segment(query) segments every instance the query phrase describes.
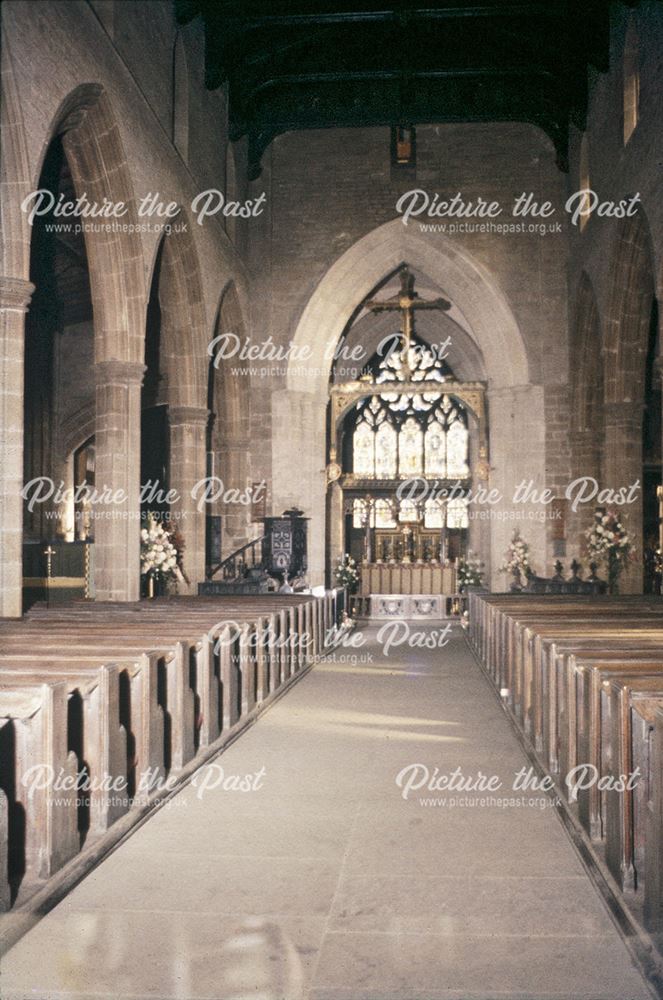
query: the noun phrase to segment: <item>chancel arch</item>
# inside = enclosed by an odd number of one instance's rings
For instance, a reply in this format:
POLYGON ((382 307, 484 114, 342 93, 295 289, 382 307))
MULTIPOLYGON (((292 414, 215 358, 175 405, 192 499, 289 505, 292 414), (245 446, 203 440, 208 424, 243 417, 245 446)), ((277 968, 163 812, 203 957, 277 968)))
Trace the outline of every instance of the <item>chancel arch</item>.
POLYGON ((431 279, 433 284, 442 285, 464 317, 483 356, 494 386, 525 385, 529 380, 528 359, 521 334, 508 302, 495 277, 458 242, 437 233, 431 236, 420 233, 413 224, 406 225, 398 218, 371 232, 358 241, 329 268, 304 308, 294 336, 295 346, 308 346, 312 352, 311 362, 312 380, 294 364, 288 376, 288 388, 297 391, 326 391, 332 356, 353 310, 368 297, 384 275, 395 272, 404 261, 431 279))
MULTIPOLYGON (((334 534, 341 539, 341 549, 360 561, 437 563, 467 555, 470 523, 466 492, 481 461, 486 467, 487 445, 483 384, 459 382, 445 357, 448 339, 428 344, 415 333, 406 354, 399 333, 381 338, 376 351, 366 350, 368 360, 358 381, 336 383, 331 389, 332 459, 336 464, 341 495, 342 529, 334 534), (455 489, 458 495, 449 498, 444 490, 455 489)), ((338 498, 335 506, 332 501, 330 517, 338 516, 338 498)))
MULTIPOLYGON (((427 290, 436 290, 452 303, 459 339, 471 346, 466 355, 463 376, 485 379, 490 421, 490 439, 499 438, 499 447, 491 451, 491 483, 506 497, 526 473, 543 476, 543 456, 539 451, 527 460, 518 453, 519 422, 540 418, 544 396, 537 386, 529 386, 529 362, 519 326, 495 275, 491 274, 460 244, 437 234, 427 237, 398 219, 382 226, 363 237, 329 268, 304 308, 292 341, 297 349, 309 348, 308 364, 290 363, 286 391, 274 393, 275 420, 280 425, 317 427, 304 438, 289 439, 287 451, 297 448, 299 456, 297 489, 288 474, 289 463, 285 445, 275 438, 273 449, 274 508, 279 510, 298 502, 311 517, 311 564, 314 583, 323 582, 327 551, 332 557, 342 550, 343 541, 325 512, 327 449, 325 431, 333 358, 354 320, 361 322, 361 304, 406 263, 427 290)), ((508 523, 493 521, 488 532, 485 521, 480 528, 482 553, 488 572, 495 572, 510 534, 508 523)), ((544 551, 544 531, 535 523, 531 533, 533 549, 544 551)))

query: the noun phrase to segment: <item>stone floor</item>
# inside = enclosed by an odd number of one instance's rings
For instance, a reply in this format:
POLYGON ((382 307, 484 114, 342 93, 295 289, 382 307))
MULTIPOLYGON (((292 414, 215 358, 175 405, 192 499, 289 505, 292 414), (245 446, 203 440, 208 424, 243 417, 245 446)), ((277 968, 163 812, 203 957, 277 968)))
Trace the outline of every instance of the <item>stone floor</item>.
POLYGON ((221 776, 218 770, 203 771, 209 788, 189 786, 134 834, 2 959, 2 998, 213 998, 217 1000, 472 1000, 513 997, 531 1000, 641 1000, 650 994, 555 814, 539 796, 512 792, 513 778, 526 761, 489 687, 458 633, 441 650, 402 646, 384 652, 371 628, 362 648, 340 650, 322 662, 219 759, 225 776, 250 775, 251 792, 211 787, 221 776), (405 799, 395 778, 413 763, 447 774, 459 767, 465 778, 499 774, 504 787, 491 793, 446 794, 411 790, 405 799))

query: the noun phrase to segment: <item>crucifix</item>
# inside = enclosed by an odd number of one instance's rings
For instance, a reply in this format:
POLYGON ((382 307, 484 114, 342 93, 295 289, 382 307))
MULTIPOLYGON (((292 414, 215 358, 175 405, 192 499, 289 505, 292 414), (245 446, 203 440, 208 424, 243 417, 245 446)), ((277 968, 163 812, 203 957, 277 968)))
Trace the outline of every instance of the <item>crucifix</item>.
POLYGON ((405 381, 409 380, 411 373, 409 360, 412 337, 414 330, 414 319, 416 310, 433 310, 448 311, 452 304, 443 298, 439 298, 431 300, 421 300, 414 288, 414 276, 406 265, 400 270, 400 278, 401 288, 398 294, 388 299, 382 300, 371 299, 366 302, 366 308, 374 312, 389 311, 401 311, 402 323, 401 335, 403 339, 403 346, 401 356, 404 371, 405 381))

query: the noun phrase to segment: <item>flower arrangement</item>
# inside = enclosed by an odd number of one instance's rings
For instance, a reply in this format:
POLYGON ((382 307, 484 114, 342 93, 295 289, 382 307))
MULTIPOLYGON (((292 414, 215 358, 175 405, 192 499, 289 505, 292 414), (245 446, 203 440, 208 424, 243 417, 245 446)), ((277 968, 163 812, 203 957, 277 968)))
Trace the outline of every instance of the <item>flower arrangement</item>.
POLYGON ((146 520, 146 525, 141 531, 141 573, 154 583, 156 581, 181 578, 181 573, 179 567, 181 556, 173 531, 167 530, 154 514, 148 513, 146 520))
POLYGON ((338 586, 346 588, 350 594, 354 594, 357 589, 359 581, 359 571, 357 567, 356 562, 348 553, 341 557, 335 571, 335 577, 338 586))
POLYGON ((352 631, 356 624, 354 619, 350 617, 346 611, 343 611, 340 623, 332 625, 326 634, 325 645, 335 648, 343 643, 346 635, 352 631))
POLYGON ((606 564, 608 572, 608 593, 617 594, 619 577, 624 567, 632 556, 634 549, 629 535, 621 521, 616 511, 597 508, 594 514, 594 521, 592 525, 585 533, 589 555, 597 562, 606 564))
POLYGON ((458 577, 459 589, 462 593, 468 586, 483 586, 483 581, 484 569, 481 561, 470 549, 466 557, 462 557, 459 561, 458 570, 458 577))
POLYGON ((512 539, 506 552, 504 562, 499 571, 513 576, 515 581, 519 583, 521 574, 527 579, 534 574, 529 559, 529 544, 523 540, 518 529, 516 529, 513 534, 512 539))

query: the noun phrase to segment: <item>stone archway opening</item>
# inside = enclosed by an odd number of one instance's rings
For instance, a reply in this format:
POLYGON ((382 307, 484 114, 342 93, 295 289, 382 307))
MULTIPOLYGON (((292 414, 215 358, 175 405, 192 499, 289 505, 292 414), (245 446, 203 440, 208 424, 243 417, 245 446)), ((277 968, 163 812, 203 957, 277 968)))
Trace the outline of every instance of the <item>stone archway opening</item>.
POLYGON ((329 409, 330 442, 328 462, 338 464, 339 476, 328 489, 328 577, 332 580, 337 562, 345 552, 359 563, 365 560, 383 563, 408 557, 430 566, 449 560, 455 563, 484 548, 488 537, 463 502, 485 458, 486 425, 481 380, 485 379, 484 361, 458 308, 445 300, 442 291, 406 262, 395 274, 387 274, 354 313, 335 353, 329 409), (404 274, 412 281, 415 294, 408 364, 418 385, 424 378, 428 384, 424 394, 404 389, 401 382, 410 380, 403 371, 403 316, 396 307, 404 274), (373 302, 392 301, 395 311, 373 310, 373 302), (448 504, 441 497, 456 484, 459 495, 448 504), (480 396, 479 415, 467 401, 480 396), (417 308, 417 304, 443 303, 444 308, 417 308), (340 399, 351 400, 339 414, 340 399), (469 390, 465 398, 457 390, 469 390))
MULTIPOLYGON (((592 283, 587 274, 583 272, 577 291, 574 324, 571 331, 570 354, 572 361, 573 380, 571 390, 571 412, 570 431, 573 462, 573 478, 587 476, 599 481, 601 473, 601 456, 603 440, 603 388, 602 341, 599 315, 592 283)), ((593 520, 593 511, 582 504, 576 512, 570 512, 571 555, 587 566, 585 532, 593 520)))
POLYGON ((146 316, 145 355, 145 374, 141 396, 141 503, 143 516, 149 514, 167 521, 175 528, 184 547, 183 570, 185 576, 184 589, 193 593, 205 575, 205 507, 198 502, 203 493, 206 474, 206 436, 208 420, 205 378, 206 354, 205 311, 196 252, 186 220, 178 216, 161 239, 156 252, 146 316))
POLYGON ((641 487, 634 501, 624 513, 625 525, 631 535, 634 547, 634 557, 622 576, 620 585, 625 592, 640 593, 644 587, 646 552, 655 548, 658 505, 655 491, 661 481, 660 446, 659 312, 656 294, 655 268, 649 225, 641 208, 638 214, 622 223, 617 236, 610 267, 610 293, 606 316, 603 349, 604 432, 601 472, 606 486, 614 488, 627 487, 639 482, 641 487))
MULTIPOLYGON (((133 599, 138 593, 138 521, 129 515, 138 502, 138 426, 131 400, 136 397, 141 376, 142 320, 144 280, 138 238, 130 226, 117 230, 94 214, 53 218, 59 200, 95 206, 123 203, 126 221, 135 221, 135 203, 126 159, 110 103, 101 85, 84 84, 71 93, 58 109, 31 189, 48 191, 12 208, 24 217, 7 227, 18 234, 27 225, 30 248, 30 267, 36 289, 37 308, 27 319, 25 370, 26 407, 20 425, 26 477, 38 470, 53 482, 53 496, 38 511, 26 511, 24 529, 40 545, 57 537, 65 542, 76 529, 67 523, 76 505, 57 499, 63 492, 84 485, 102 493, 107 488, 121 498, 127 517, 103 516, 104 501, 88 513, 87 540, 93 540, 94 556, 87 586, 101 598, 133 599), (77 420, 89 423, 89 411, 95 411, 94 469, 85 466, 95 483, 78 484, 64 441, 82 436, 77 420), (41 388, 32 384, 43 373, 41 388)), ((22 512, 16 511, 20 535, 22 512)))
MULTIPOLYGON (((274 394, 274 423, 276 428, 292 427, 295 439, 275 433, 273 451, 274 507, 279 510, 298 503, 311 518, 311 547, 310 574, 313 584, 324 583, 329 522, 326 513, 326 411, 333 354, 357 308, 384 279, 406 262, 422 276, 428 287, 437 288, 453 303, 471 335, 476 356, 484 359, 491 427, 490 479, 505 497, 512 494, 514 485, 526 475, 544 482, 545 470, 544 450, 535 440, 530 450, 523 450, 521 428, 524 423, 543 425, 543 389, 529 384, 529 365, 522 336, 507 300, 496 279, 461 245, 438 234, 430 237, 403 225, 400 219, 377 228, 358 241, 329 268, 303 309, 293 340, 299 359, 304 348, 308 347, 308 364, 290 364, 286 389, 274 394), (298 455, 298 477, 289 474, 293 447, 298 455)), ((492 522, 485 562, 497 587, 496 569, 511 536, 508 521, 492 522)), ((545 528, 537 524, 532 527, 531 545, 534 556, 545 559, 545 528)))
MULTIPOLYGON (((58 224, 51 213, 35 217, 32 227, 30 262, 30 279, 35 288, 25 327, 24 425, 24 470, 25 494, 23 527, 25 542, 41 545, 63 538, 73 527, 75 536, 81 535, 75 524, 70 526, 65 504, 56 500, 59 491, 36 487, 39 480, 50 480, 54 486, 68 479, 64 467, 67 457, 63 431, 94 398, 94 387, 87 376, 94 364, 94 335, 89 263, 83 234, 68 226, 60 233, 58 224)), ((55 136, 44 159, 38 187, 56 201, 61 197, 69 201, 75 197, 72 177, 61 136, 55 136)), ((66 486, 83 486, 75 480, 66 486)))
POLYGON ((247 541, 256 533, 252 528, 252 513, 249 505, 232 502, 236 491, 244 492, 251 481, 251 426, 252 414, 249 363, 240 356, 246 337, 244 315, 236 286, 231 281, 223 291, 217 312, 208 358, 208 407, 210 414, 207 449, 210 475, 215 477, 214 498, 209 507, 207 528, 210 571, 247 541))

